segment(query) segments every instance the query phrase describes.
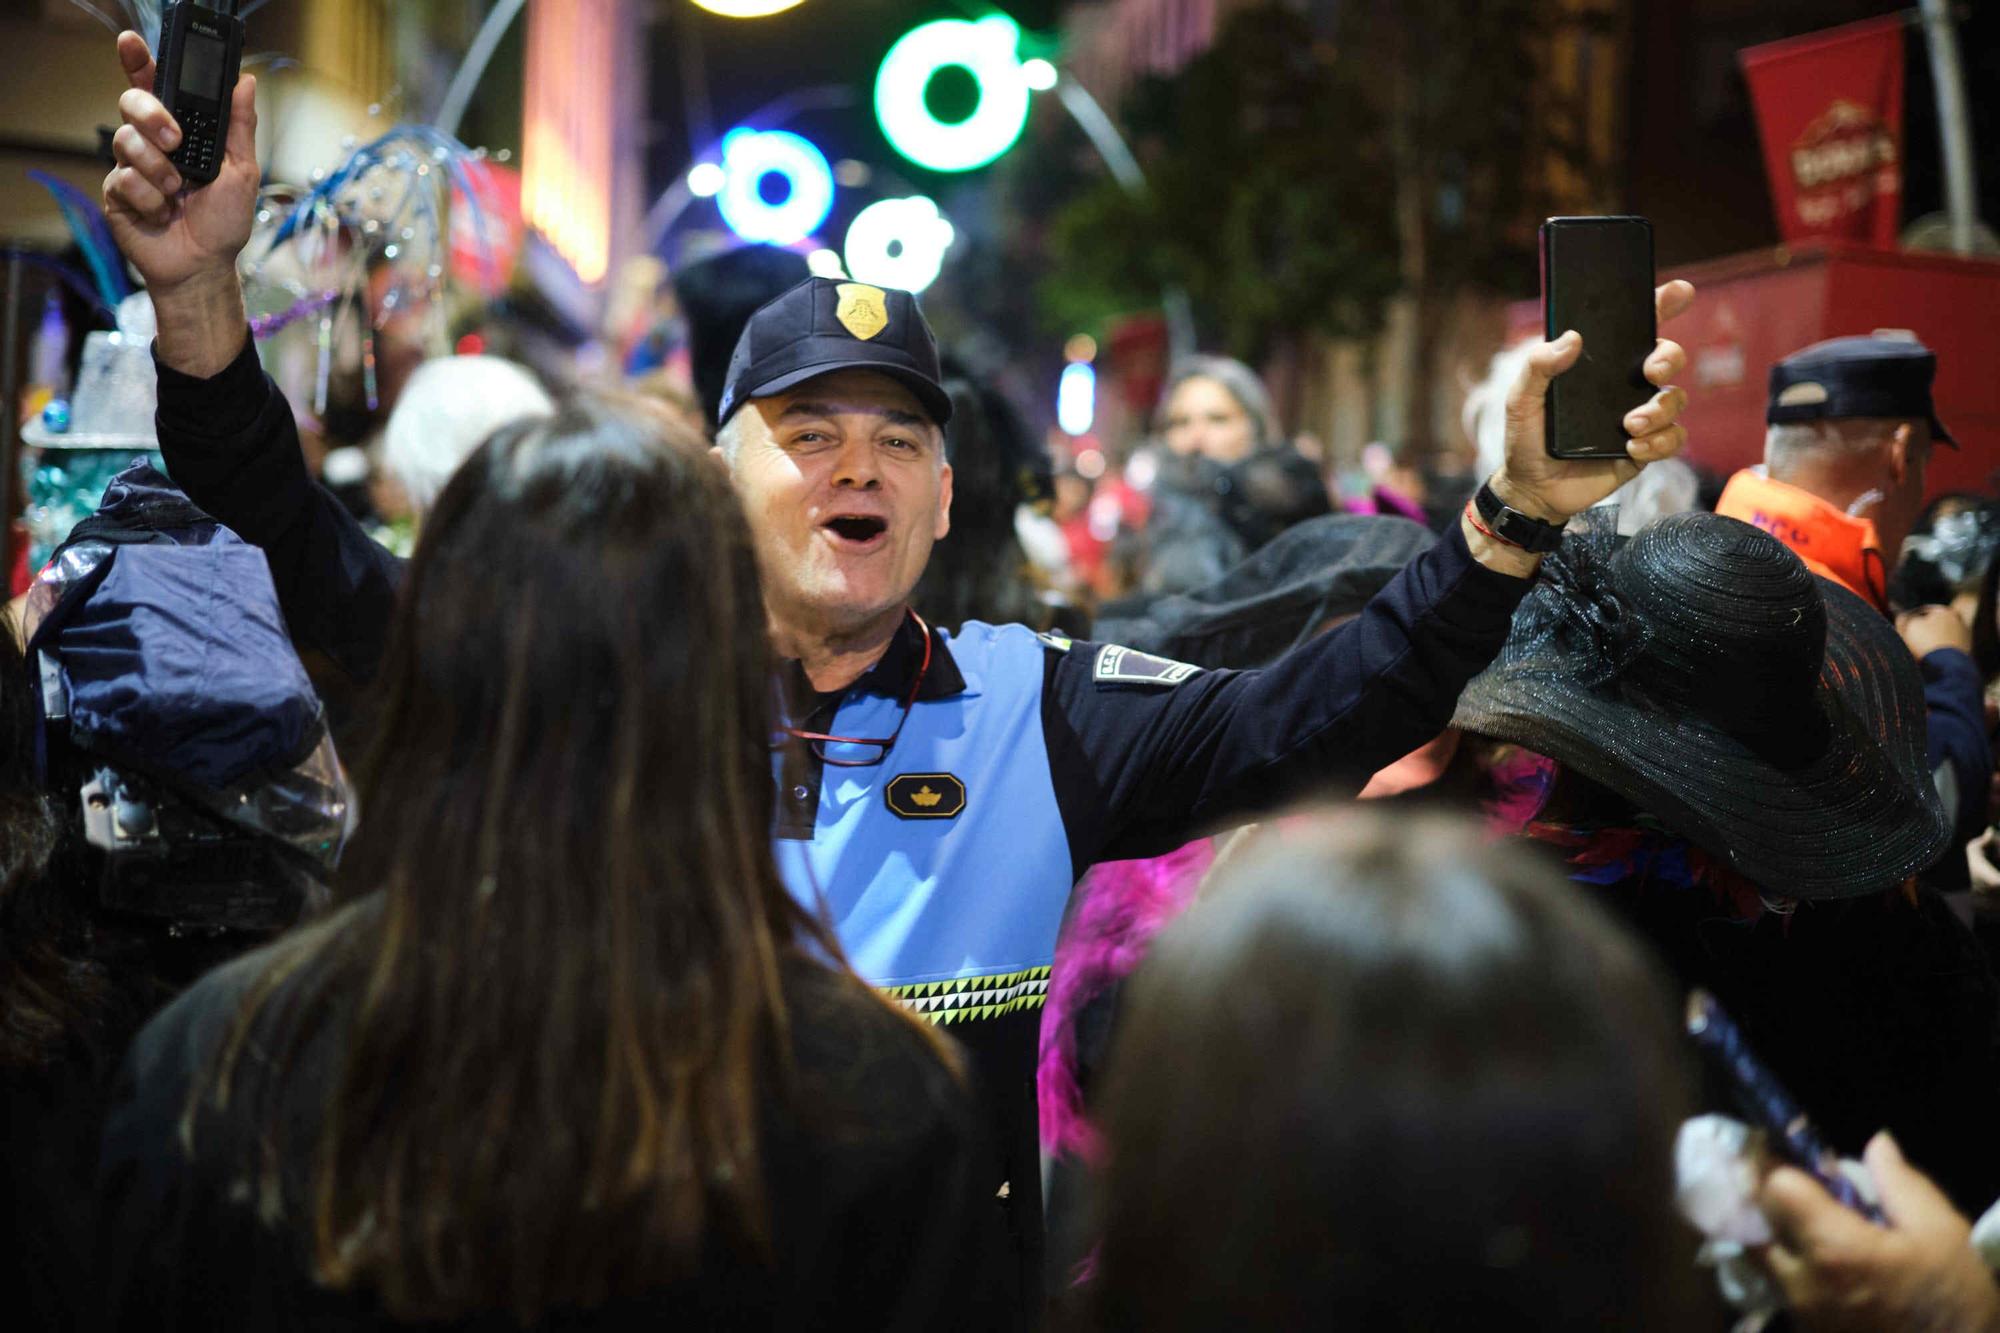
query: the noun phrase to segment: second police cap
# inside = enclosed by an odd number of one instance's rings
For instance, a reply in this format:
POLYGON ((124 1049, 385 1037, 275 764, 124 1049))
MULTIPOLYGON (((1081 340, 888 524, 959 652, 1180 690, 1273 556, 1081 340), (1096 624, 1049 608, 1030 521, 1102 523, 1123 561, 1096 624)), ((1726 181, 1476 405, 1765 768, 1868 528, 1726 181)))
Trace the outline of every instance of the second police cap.
POLYGON ((763 306, 750 318, 732 356, 717 416, 724 423, 749 400, 780 393, 819 375, 847 369, 870 370, 890 376, 907 386, 940 427, 951 417, 951 400, 943 387, 936 341, 914 297, 906 291, 813 276, 763 306))
POLYGON ((1934 353, 1910 335, 1881 334, 1833 338, 1804 348, 1773 365, 1770 372, 1766 422, 1776 424, 1819 419, 1911 418, 1928 420, 1933 438, 1956 449, 1957 444, 1936 415, 1931 390, 1937 362, 1934 353))

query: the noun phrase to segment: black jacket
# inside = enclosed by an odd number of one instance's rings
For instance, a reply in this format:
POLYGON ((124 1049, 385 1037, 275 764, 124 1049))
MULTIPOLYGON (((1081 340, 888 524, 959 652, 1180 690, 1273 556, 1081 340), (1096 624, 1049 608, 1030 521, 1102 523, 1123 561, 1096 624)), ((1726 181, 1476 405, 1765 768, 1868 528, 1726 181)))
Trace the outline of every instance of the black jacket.
MULTIPOLYGON (((695 1274, 639 1301, 547 1319, 539 1326, 568 1328, 678 1327, 747 1329, 980 1327, 964 1315, 987 1285, 1007 1280, 992 1264, 997 1210, 984 1190, 984 1155, 971 1096, 907 1025, 812 963, 794 959, 786 973, 798 1099, 769 1108, 762 1139, 776 1267, 766 1268, 718 1244, 695 1274)), ((193 1155, 183 1148, 182 1120, 249 990, 283 944, 259 951, 209 974, 140 1032, 124 1065, 103 1136, 97 1276, 108 1327, 124 1329, 396 1328, 366 1294, 324 1291, 309 1278, 300 1237, 310 1222, 309 1157, 345 1046, 349 1005, 333 1001, 279 1088, 278 1143, 289 1186, 275 1224, 258 1220, 258 1189, 246 1184, 263 1126, 235 1095, 227 1112, 204 1111, 192 1124, 193 1155)), ((254 1033, 233 1087, 269 1077, 254 1033)), ((463 1327, 517 1328, 498 1313, 463 1327)), ((425 1096, 420 1073, 395 1095, 425 1096)))

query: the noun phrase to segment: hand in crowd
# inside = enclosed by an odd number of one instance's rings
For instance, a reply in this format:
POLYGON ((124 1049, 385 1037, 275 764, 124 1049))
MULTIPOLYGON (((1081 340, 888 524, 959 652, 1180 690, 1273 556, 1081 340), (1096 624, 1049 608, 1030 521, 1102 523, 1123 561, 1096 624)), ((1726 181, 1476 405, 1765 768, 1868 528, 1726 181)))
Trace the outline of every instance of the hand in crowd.
POLYGON ((225 157, 215 182, 190 192, 167 155, 179 146, 181 130, 164 104, 153 93, 155 64, 143 38, 129 30, 118 37, 117 53, 130 86, 119 99, 122 123, 112 138, 116 165, 103 184, 105 211, 116 241, 153 290, 171 288, 221 269, 233 270, 235 258, 249 239, 260 178, 255 152, 255 78, 244 74, 234 88, 225 157))
POLYGON ((2000 892, 2000 865, 1996 865, 1992 855, 2000 846, 2000 839, 1994 828, 1990 827, 1967 845, 1966 852, 1969 880, 1974 891, 1982 895, 2000 892))
MULTIPOLYGON (((1549 457, 1545 445, 1545 402, 1550 381, 1575 364, 1582 353, 1582 338, 1572 331, 1535 348, 1507 400, 1505 463, 1493 483, 1496 494, 1509 505, 1549 522, 1561 522, 1602 500, 1635 476, 1643 465, 1674 456, 1685 443, 1686 433, 1678 420, 1687 403, 1687 393, 1671 384, 1686 366, 1686 352, 1675 342, 1661 338, 1643 367, 1647 380, 1661 391, 1626 417, 1629 460, 1566 460, 1549 457)), ((1696 294, 1690 282, 1675 280, 1656 288, 1656 319, 1663 324, 1690 307, 1696 294)))
POLYGON ((1896 624, 1899 633, 1917 660, 1921 661, 1933 651, 1950 648, 1971 654, 1973 646, 1971 632, 1963 618, 1948 605, 1927 605, 1903 612, 1897 617, 1896 624))
POLYGON ((1891 1225, 1877 1226, 1838 1203, 1810 1176, 1792 1167, 1779 1167, 1766 1178, 1760 1201, 1779 1239, 1764 1251, 1766 1265, 1784 1289, 1788 1305, 1803 1328, 1818 1330, 2000 1330, 2000 1286, 1969 1243, 1970 1226, 1935 1185, 1904 1159, 1891 1136, 1876 1134, 1864 1154, 1891 1225))

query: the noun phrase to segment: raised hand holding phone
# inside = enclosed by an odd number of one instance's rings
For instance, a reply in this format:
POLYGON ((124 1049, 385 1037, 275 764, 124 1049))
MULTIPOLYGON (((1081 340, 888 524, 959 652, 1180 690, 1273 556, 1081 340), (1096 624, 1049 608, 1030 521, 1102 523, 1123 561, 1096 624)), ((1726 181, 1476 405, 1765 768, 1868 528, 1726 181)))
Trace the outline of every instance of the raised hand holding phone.
MULTIPOLYGON (((1507 505, 1544 522, 1560 523, 1610 495, 1647 463, 1674 456, 1685 442, 1686 433, 1678 420, 1688 398, 1672 382, 1686 367, 1686 352, 1670 339, 1658 338, 1644 364, 1645 379, 1659 391, 1622 421, 1627 440, 1623 456, 1616 458, 1568 459, 1551 457, 1547 449, 1546 400, 1552 385, 1576 364, 1584 348, 1580 336, 1573 330, 1530 349, 1527 364, 1508 395, 1505 463, 1491 480, 1494 493, 1507 505)), ((1674 279, 1653 291, 1656 321, 1663 324, 1687 309, 1696 297, 1692 284, 1674 279)), ((1532 572, 1531 560, 1520 572, 1532 572)))
POLYGON ((1863 1158, 1883 1200, 1888 1225, 1871 1225, 1829 1196, 1815 1179, 1793 1167, 1777 1167, 1766 1178, 1758 1201, 1777 1237, 1757 1255, 1782 1288, 1795 1325, 1806 1330, 1941 1330, 2000 1331, 2000 1285, 1970 1243, 1970 1225, 1931 1180, 1906 1161, 1891 1137, 1883 1132, 1868 1143, 1863 1158))
POLYGON ((1622 459, 1627 457, 1626 415, 1641 407, 1653 393, 1644 371, 1657 339, 1654 300, 1654 248, 1651 224, 1635 215, 1548 218, 1540 232, 1545 336, 1553 341, 1572 329, 1581 337, 1583 350, 1575 365, 1551 385, 1545 404, 1548 454, 1561 459, 1622 459))

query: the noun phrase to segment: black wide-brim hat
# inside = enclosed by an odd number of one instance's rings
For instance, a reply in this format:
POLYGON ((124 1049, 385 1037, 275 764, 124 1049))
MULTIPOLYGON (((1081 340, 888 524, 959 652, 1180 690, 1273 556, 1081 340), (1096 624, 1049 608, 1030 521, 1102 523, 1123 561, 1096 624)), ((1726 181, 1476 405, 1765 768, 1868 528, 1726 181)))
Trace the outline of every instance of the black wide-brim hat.
POLYGON ((1106 606, 1093 627, 1094 638, 1208 668, 1246 668, 1263 666, 1335 621, 1355 614, 1434 540, 1433 534, 1419 524, 1399 517, 1341 513, 1324 515, 1293 525, 1212 583, 1187 593, 1133 598, 1106 606))
POLYGON ((1453 725, 1474 733, 1519 743, 1611 789, 1777 897, 1837 899, 1891 888, 1938 858, 1950 843, 1951 827, 1928 771, 1923 687, 1916 663, 1888 620, 1846 589, 1811 574, 1792 552, 1759 528, 1710 513, 1665 518, 1623 541, 1600 519, 1548 560, 1499 657, 1462 694, 1453 725))

